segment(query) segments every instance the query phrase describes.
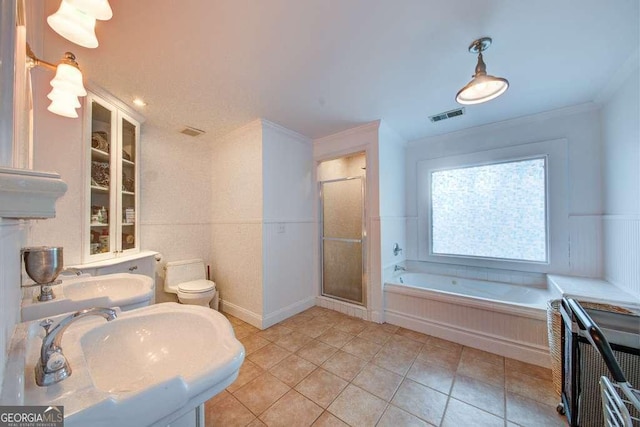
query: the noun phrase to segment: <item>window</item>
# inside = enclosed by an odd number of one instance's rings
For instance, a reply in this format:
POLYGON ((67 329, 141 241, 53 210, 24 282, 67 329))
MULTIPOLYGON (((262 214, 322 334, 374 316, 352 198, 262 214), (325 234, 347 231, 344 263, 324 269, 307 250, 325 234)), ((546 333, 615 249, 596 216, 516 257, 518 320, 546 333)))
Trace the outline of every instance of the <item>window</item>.
POLYGON ((430 178, 431 234, 431 254, 436 255, 446 255, 547 263, 547 232, 546 157, 530 159, 506 161, 488 164, 431 171, 430 178))

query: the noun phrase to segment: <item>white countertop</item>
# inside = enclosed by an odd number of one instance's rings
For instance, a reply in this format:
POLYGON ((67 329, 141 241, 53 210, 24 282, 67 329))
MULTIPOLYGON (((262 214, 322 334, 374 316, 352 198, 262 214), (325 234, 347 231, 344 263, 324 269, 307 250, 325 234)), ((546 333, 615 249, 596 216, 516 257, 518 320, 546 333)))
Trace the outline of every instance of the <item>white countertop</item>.
POLYGON ((596 302, 627 307, 640 314, 640 297, 631 294, 611 283, 601 279, 593 279, 580 277, 553 275, 548 275, 547 278, 549 286, 554 287, 561 293, 563 297, 570 297, 585 301, 596 302))

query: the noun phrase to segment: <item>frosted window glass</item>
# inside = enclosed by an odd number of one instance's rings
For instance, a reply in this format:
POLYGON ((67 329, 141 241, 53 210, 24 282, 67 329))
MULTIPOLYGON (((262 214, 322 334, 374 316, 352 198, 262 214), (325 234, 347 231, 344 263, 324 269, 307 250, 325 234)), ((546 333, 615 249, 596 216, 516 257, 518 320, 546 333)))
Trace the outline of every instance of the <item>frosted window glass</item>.
POLYGON ((545 158, 533 159, 431 172, 432 242, 432 253, 437 254, 543 262, 547 262, 546 231, 545 158))

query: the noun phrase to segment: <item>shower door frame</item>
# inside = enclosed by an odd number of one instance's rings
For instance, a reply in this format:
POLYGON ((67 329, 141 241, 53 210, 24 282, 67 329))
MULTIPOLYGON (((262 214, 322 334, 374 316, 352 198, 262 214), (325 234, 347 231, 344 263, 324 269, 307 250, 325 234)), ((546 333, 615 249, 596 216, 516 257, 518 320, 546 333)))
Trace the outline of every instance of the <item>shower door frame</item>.
POLYGON ((319 181, 318 182, 319 208, 319 226, 318 231, 320 247, 320 295, 329 298, 361 306, 367 308, 367 275, 366 264, 367 257, 366 236, 366 176, 350 176, 348 177, 319 181), (359 179, 361 183, 361 208, 362 212, 361 225, 361 239, 325 238, 324 233, 324 199, 323 184, 354 180, 359 179), (355 243, 360 242, 361 246, 361 264, 362 273, 361 277, 362 301, 355 301, 329 294, 324 293, 324 240, 355 243))

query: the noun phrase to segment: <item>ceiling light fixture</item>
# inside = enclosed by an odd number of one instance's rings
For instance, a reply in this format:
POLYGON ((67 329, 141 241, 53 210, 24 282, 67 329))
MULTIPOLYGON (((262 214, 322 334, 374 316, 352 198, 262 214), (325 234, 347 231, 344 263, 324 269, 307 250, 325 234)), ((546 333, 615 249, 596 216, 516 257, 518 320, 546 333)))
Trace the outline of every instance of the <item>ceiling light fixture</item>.
POLYGON ((147 104, 143 99, 139 98, 135 98, 134 97, 133 102, 136 106, 143 107, 147 105, 147 104))
POLYGON ((112 10, 107 0, 62 0, 59 8, 56 13, 50 15, 47 19, 49 26, 56 32, 63 37, 83 47, 94 48, 98 47, 98 42, 95 32, 95 28, 96 20, 108 20, 112 18, 112 10))
POLYGON ((83 77, 73 53, 67 52, 57 66, 36 57, 28 44, 26 50, 29 68, 40 66, 56 72, 55 76, 51 81, 52 91, 46 96, 52 101, 48 108, 49 111, 62 116, 72 118, 77 118, 78 116, 76 109, 81 106, 78 97, 88 95, 83 84, 83 77))
POLYGON ((456 100, 458 103, 467 105, 472 104, 477 104, 489 101, 501 95, 508 89, 509 85, 508 79, 487 75, 486 70, 486 65, 483 60, 482 52, 487 49, 491 45, 492 39, 488 37, 483 37, 472 42, 468 49, 470 53, 478 53, 478 60, 472 80, 457 93, 456 100))

